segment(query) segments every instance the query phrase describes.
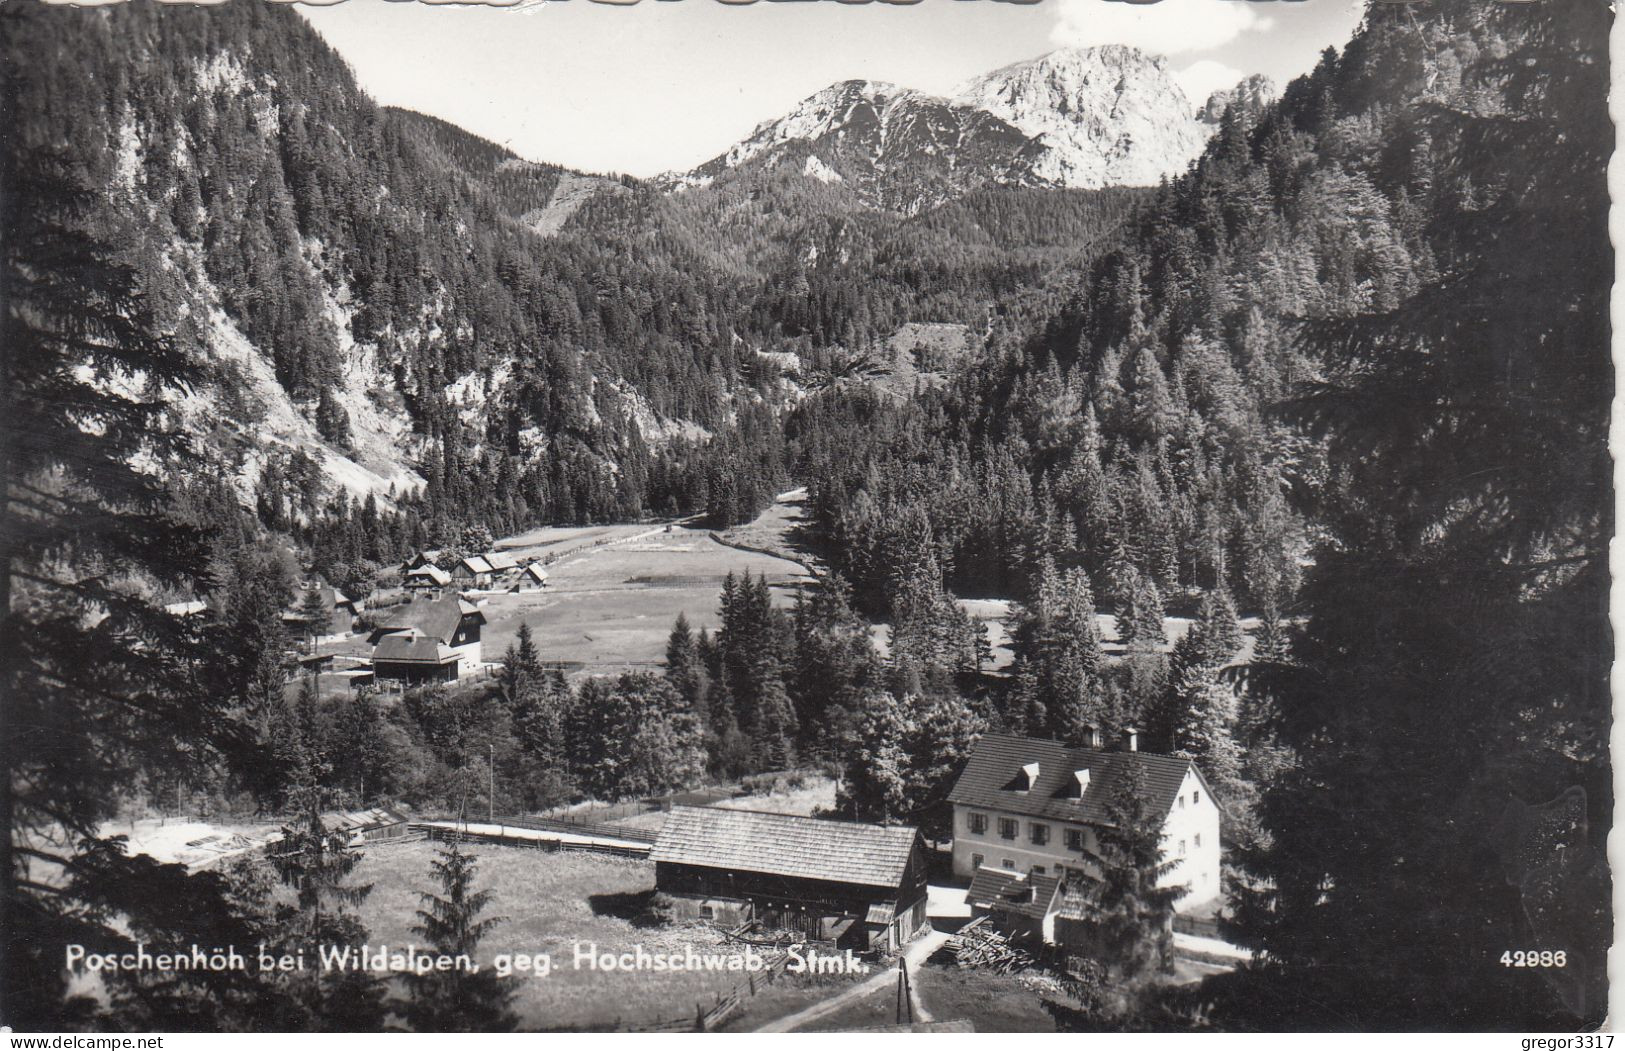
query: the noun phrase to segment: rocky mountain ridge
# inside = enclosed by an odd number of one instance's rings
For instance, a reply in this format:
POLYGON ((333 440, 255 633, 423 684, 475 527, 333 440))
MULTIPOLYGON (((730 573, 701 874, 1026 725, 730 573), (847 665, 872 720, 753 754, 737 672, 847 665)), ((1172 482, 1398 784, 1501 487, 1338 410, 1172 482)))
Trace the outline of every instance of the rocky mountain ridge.
POLYGON ((746 177, 758 171, 794 171, 828 184, 845 184, 871 205, 912 214, 986 185, 1094 189, 1112 186, 1151 186, 1184 170, 1202 151, 1226 105, 1238 101, 1254 112, 1275 96, 1268 78, 1250 77, 1235 88, 1214 93, 1200 108, 1193 105, 1160 59, 1123 44, 1060 50, 977 76, 947 98, 879 81, 843 80, 808 97, 781 118, 765 122, 730 149, 691 171, 662 176, 657 183, 680 191, 746 177))

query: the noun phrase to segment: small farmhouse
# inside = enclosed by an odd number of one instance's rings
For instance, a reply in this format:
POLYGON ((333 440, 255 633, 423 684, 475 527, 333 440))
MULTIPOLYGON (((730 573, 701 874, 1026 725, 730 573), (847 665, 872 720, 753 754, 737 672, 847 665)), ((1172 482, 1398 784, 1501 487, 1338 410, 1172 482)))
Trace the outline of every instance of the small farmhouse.
POLYGON ((915 828, 881 826, 721 808, 679 806, 671 809, 653 850, 657 888, 677 901, 678 915, 733 925, 752 918, 771 928, 795 930, 812 939, 833 940, 842 947, 894 949, 910 940, 926 923, 926 876, 923 844, 915 828))
POLYGON ((546 587, 548 583, 549 575, 540 562, 533 562, 524 568, 519 576, 517 586, 519 591, 530 591, 539 590, 546 587))
POLYGON ((368 639, 374 647, 372 659, 377 681, 394 680, 411 685, 427 682, 450 681, 477 670, 481 663, 481 629, 485 621, 484 614, 472 603, 453 595, 435 600, 420 600, 383 610, 378 625, 368 639))
POLYGON ((484 557, 476 555, 461 558, 451 571, 452 579, 462 588, 485 588, 492 582, 493 574, 491 567, 484 557))
POLYGON ((443 590, 451 584, 451 575, 430 562, 407 571, 404 584, 406 591, 415 598, 425 597, 438 598, 443 590))
POLYGON ((502 552, 492 552, 481 556, 488 566, 491 573, 491 586, 499 586, 508 583, 518 574, 520 568, 518 562, 509 554, 502 552))
POLYGON ((1152 809, 1164 815, 1163 849, 1174 865, 1164 884, 1187 886, 1176 908, 1183 911, 1212 900, 1220 893, 1220 812, 1207 782, 1191 760, 1137 751, 1137 734, 1128 732, 1121 751, 1069 747, 1058 742, 993 734, 985 735, 977 743, 948 798, 954 807, 953 871, 969 879, 984 867, 1033 876, 1098 877, 1092 858, 1099 830, 1108 824, 1106 805, 1131 767, 1140 769, 1152 809))

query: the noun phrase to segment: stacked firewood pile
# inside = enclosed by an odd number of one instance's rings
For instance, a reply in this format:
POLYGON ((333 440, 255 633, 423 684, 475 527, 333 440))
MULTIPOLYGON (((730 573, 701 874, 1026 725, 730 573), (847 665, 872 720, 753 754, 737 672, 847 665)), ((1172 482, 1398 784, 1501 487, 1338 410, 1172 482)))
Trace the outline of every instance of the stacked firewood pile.
POLYGON ((991 969, 1003 975, 1033 967, 1039 962, 1028 952, 1011 944, 1007 937, 984 922, 985 916, 966 924, 947 944, 960 968, 991 969))
POLYGON ((739 943, 771 948, 778 948, 806 940, 805 936, 791 930, 779 929, 769 929, 758 921, 747 920, 736 928, 722 931, 723 936, 729 943, 739 943))

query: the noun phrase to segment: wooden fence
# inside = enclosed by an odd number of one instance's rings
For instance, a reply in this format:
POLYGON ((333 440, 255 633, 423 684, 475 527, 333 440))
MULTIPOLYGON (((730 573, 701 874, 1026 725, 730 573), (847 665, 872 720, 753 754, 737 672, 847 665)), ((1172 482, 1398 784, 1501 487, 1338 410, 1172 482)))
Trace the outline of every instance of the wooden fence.
POLYGON ((822 567, 805 557, 791 552, 750 545, 728 537, 716 531, 709 531, 707 535, 718 544, 744 552, 764 555, 793 563, 799 565, 815 579, 822 578, 824 571, 822 567))
POLYGON ((780 953, 758 974, 749 974, 744 982, 737 983, 725 993, 715 993, 714 1002, 709 1008, 702 1002, 697 1003, 694 1016, 645 1023, 628 1027, 627 1032, 712 1032, 742 1012, 746 999, 755 996, 758 990, 772 984, 784 971, 790 959, 787 953, 780 953))
POLYGON ((630 817, 659 812, 669 812, 674 805, 703 806, 740 796, 742 791, 740 786, 732 783, 672 792, 659 796, 608 804, 601 803, 575 807, 561 807, 521 821, 543 820, 568 823, 574 827, 617 821, 630 817))
POLYGON ((509 817, 497 816, 496 823, 511 827, 542 831, 551 831, 635 841, 653 844, 659 836, 655 831, 620 825, 562 818, 538 817, 509 817))

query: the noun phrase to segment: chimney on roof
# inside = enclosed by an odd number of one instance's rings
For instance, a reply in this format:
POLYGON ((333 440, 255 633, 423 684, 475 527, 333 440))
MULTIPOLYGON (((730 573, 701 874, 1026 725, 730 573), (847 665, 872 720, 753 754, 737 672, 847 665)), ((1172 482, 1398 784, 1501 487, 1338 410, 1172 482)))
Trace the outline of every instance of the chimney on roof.
POLYGON ((1098 726, 1091 724, 1087 724, 1083 727, 1087 747, 1094 750, 1100 750, 1102 746, 1101 732, 1098 726))
POLYGON ((1133 752, 1137 751, 1138 729, 1132 726, 1124 727, 1123 734, 1123 750, 1129 752, 1133 752))

